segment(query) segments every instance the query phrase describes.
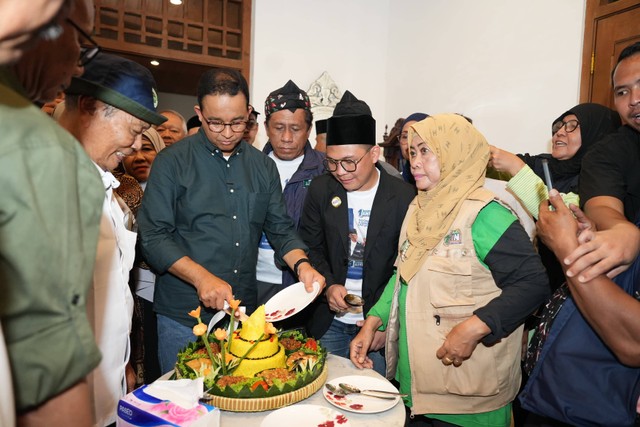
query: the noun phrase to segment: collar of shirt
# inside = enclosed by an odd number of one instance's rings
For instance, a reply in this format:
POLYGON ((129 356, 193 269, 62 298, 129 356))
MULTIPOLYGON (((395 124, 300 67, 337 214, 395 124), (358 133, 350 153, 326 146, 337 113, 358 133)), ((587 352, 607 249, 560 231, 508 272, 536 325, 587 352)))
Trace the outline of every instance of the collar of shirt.
POLYGON ((243 140, 237 145, 232 153, 228 155, 226 155, 212 142, 205 136, 201 136, 204 140, 205 144, 204 144, 208 151, 210 151, 213 156, 217 155, 221 158, 225 158, 227 159, 239 154, 245 149, 244 144, 248 144, 243 140))
POLYGON ((120 183, 111 172, 105 171, 94 162, 93 162, 97 169, 101 177, 105 190, 114 189, 119 187, 120 183))

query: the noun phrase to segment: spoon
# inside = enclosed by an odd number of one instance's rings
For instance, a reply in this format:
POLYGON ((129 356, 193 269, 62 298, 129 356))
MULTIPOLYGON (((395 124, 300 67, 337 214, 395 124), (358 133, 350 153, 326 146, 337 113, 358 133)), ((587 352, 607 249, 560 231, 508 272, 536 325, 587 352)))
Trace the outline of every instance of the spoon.
POLYGON ((339 386, 344 392, 346 394, 360 394, 382 398, 389 399, 395 399, 395 397, 406 397, 407 395, 402 393, 382 390, 361 390, 355 386, 343 383, 340 383, 339 386))
POLYGON ((365 303, 363 298, 357 295, 353 294, 346 294, 344 298, 344 300, 347 304, 351 306, 356 307, 364 306, 364 302, 365 303))
MULTIPOLYGON (((352 393, 352 392, 346 390, 342 387, 342 383, 339 388, 329 383, 325 383, 325 387, 336 396, 345 396, 352 393)), ((392 400, 396 398, 395 396, 376 394, 370 394, 369 391, 362 392, 358 391, 358 393, 372 397, 380 398, 388 400, 392 400)))
POLYGON ((340 396, 345 396, 346 394, 343 390, 329 383, 325 383, 325 388, 334 394, 340 396))

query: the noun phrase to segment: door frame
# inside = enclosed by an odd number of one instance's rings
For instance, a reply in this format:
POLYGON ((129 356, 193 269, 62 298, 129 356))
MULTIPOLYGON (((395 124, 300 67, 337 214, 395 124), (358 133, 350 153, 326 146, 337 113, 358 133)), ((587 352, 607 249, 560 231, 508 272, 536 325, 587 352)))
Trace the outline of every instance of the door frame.
POLYGON ((606 17, 640 6, 640 0, 586 0, 585 24, 582 59, 582 66, 580 90, 580 102, 589 102, 592 83, 592 77, 596 39, 595 30, 597 26, 597 21, 606 17))

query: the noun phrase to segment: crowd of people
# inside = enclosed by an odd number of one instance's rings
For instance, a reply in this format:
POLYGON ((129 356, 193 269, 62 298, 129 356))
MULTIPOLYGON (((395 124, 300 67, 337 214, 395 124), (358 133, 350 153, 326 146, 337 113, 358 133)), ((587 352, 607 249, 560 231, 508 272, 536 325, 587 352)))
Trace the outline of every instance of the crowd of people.
POLYGON ((552 153, 516 155, 489 143, 468 118, 458 114, 413 113, 404 118, 398 139, 402 155, 400 172, 382 160, 376 137, 376 122, 367 103, 346 90, 330 118, 314 122, 310 96, 291 80, 267 95, 263 111, 267 142, 262 151, 253 146, 261 115, 250 103, 248 83, 239 71, 212 68, 198 82, 193 118, 170 109, 157 111, 156 84, 149 70, 133 61, 103 52, 93 38, 93 0, 34 0, 30 2, 0 2, 0 180, 3 185, 0 208, 0 426, 113 426, 120 397, 172 369, 179 351, 193 340, 191 310, 199 305, 204 323, 235 298, 250 312, 295 282, 303 282, 307 291, 322 289, 315 301, 283 326, 304 328, 333 354, 349 359, 360 369, 374 369, 396 383, 405 398, 408 425, 493 426, 637 425, 640 402, 640 80, 640 42, 623 49, 612 73, 614 110, 594 103, 577 104, 552 121, 552 153), (360 307, 347 304, 346 295, 365 301, 360 307), (308 139, 316 125, 316 144, 308 139))

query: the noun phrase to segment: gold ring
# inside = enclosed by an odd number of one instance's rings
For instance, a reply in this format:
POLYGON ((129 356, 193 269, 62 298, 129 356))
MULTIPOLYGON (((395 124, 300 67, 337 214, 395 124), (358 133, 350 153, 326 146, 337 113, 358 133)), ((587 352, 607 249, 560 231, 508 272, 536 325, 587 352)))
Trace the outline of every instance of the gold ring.
POLYGON ((453 362, 453 360, 448 357, 444 357, 443 360, 445 362, 448 364, 452 364, 453 362))

